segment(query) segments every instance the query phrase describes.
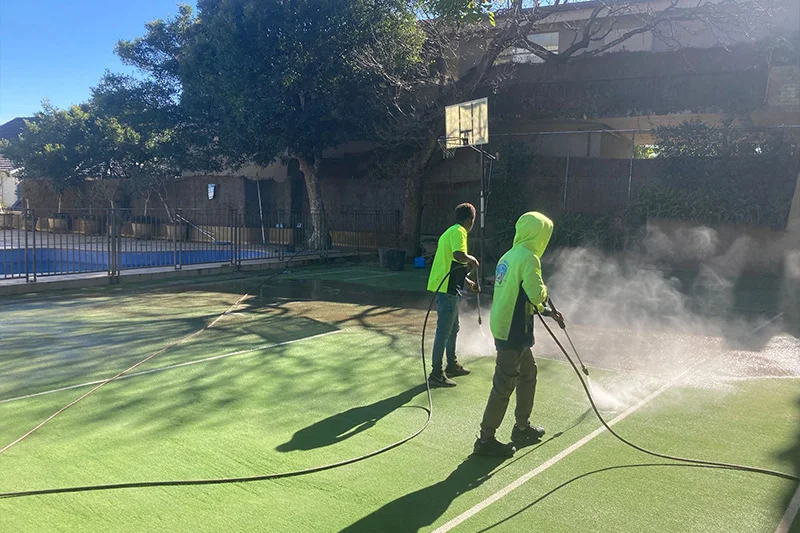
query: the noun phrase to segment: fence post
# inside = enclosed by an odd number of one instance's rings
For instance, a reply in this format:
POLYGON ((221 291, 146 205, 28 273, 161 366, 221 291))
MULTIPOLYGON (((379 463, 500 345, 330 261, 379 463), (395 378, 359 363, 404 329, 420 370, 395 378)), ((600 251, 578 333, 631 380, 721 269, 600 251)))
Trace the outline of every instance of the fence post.
POLYGON ((179 253, 178 247, 178 243, 179 239, 177 237, 179 228, 178 223, 181 220, 180 209, 176 207, 175 212, 175 216, 172 217, 173 235, 174 267, 176 271, 181 269, 179 253))
POLYGON ((32 260, 33 266, 32 270, 33 278, 33 282, 37 282, 37 269, 36 246, 36 218, 35 211, 31 210, 32 237, 32 260))
POLYGON ((380 211, 375 211, 375 252, 377 253, 380 247, 380 229, 381 215, 380 211))
POLYGON ((109 217, 109 274, 111 283, 115 285, 119 281, 118 277, 120 270, 119 259, 119 246, 120 246, 118 234, 118 214, 115 208, 112 208, 109 217))
POLYGON ((107 257, 107 262, 108 274, 110 278, 113 278, 114 260, 114 235, 115 231, 114 226, 114 210, 112 207, 107 213, 106 222, 108 237, 107 248, 108 246, 107 257))
POLYGON ((400 244, 401 232, 402 219, 402 215, 400 210, 395 210, 395 239, 395 244, 394 248, 399 248, 400 244))
POLYGON ((30 218, 31 216, 29 208, 24 208, 23 215, 22 224, 23 230, 25 234, 25 239, 24 256, 25 268, 26 282, 30 282, 30 271, 28 259, 28 249, 29 245, 28 240, 28 230, 30 223, 30 218))
POLYGON ((237 247, 235 229, 235 209, 231 207, 229 214, 229 219, 230 237, 231 247, 230 245, 231 253, 230 264, 235 267, 236 263, 236 249, 237 247))
POLYGON ((570 158, 570 151, 568 150, 566 161, 566 166, 564 182, 563 207, 562 208, 564 213, 568 212, 567 211, 568 185, 569 172, 570 158))
POLYGON ((634 131, 632 135, 632 147, 630 164, 629 169, 628 184, 627 191, 626 206, 626 210, 630 208, 630 203, 632 183, 632 174, 634 161, 636 157, 636 143, 635 145, 636 132, 634 131))
POLYGON ((243 214, 237 208, 235 211, 236 245, 235 249, 236 251, 236 267, 237 271, 241 268, 242 255, 242 248, 244 237, 245 232, 244 231, 243 214))

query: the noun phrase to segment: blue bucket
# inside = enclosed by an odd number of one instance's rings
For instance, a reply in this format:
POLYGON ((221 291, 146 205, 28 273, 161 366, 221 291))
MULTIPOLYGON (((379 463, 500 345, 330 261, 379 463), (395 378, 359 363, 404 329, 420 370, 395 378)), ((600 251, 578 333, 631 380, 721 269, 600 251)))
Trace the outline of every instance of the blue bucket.
POLYGON ((421 269, 425 268, 426 266, 426 261, 424 257, 416 257, 414 260, 414 268, 421 269))

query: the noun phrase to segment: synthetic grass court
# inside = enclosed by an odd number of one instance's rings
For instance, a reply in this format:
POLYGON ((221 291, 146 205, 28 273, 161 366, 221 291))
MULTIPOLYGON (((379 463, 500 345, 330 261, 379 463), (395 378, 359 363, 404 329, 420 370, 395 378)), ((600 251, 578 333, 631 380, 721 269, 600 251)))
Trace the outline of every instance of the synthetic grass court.
MULTIPOLYGON (((108 384, 0 456, 0 491, 136 481, 244 476, 300 469, 344 459, 377 449, 416 431, 425 421, 426 398, 419 358, 419 335, 428 298, 422 291, 426 272, 391 273, 361 264, 299 270, 267 282, 254 296, 208 331, 138 367, 137 375, 108 384)), ((434 422, 421 436, 399 448, 357 464, 302 477, 244 484, 152 488, 0 499, 0 531, 432 531, 637 531, 774 532, 798 486, 793 482, 741 472, 674 466, 629 450, 605 432, 586 440, 601 425, 590 412, 574 373, 538 331, 539 381, 534 416, 549 431, 543 442, 505 461, 469 456, 491 380, 493 359, 461 351, 473 372, 453 390, 433 390, 434 422), (544 470, 540 466, 561 455, 565 456, 544 470)), ((0 358, 0 446, 4 446, 89 389, 88 383, 106 378, 209 323, 264 278, 237 276, 8 299, 0 304, 3 354, 0 358)), ((688 362, 672 374, 641 376, 633 355, 593 352, 605 335, 625 335, 576 325, 573 335, 598 383, 637 382, 637 400, 608 416, 610 420, 629 410, 614 428, 640 444, 665 453, 760 466, 793 473, 800 471, 800 380, 738 375, 721 389, 690 380, 728 369, 738 356, 719 339, 681 338, 688 362), (694 363, 700 363, 681 382, 670 382, 694 363)), ((757 356, 766 359, 794 337, 777 337, 760 348, 757 356)), ((508 418, 500 436, 509 436, 508 418)), ((462 331, 472 326, 462 317, 462 331)))

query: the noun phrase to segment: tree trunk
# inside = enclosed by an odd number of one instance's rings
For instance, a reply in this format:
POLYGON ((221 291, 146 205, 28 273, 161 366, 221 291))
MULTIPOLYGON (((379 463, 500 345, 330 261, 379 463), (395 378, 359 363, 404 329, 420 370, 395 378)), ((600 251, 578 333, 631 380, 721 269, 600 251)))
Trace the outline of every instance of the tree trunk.
MULTIPOLYGON (((441 95, 438 102, 441 112, 435 114, 428 125, 429 137, 425 139, 416 155, 416 163, 412 166, 414 170, 406 178, 405 204, 401 229, 402 244, 407 253, 415 254, 419 252, 420 244, 420 231, 423 202, 424 184, 437 151, 437 140, 445 119, 443 109, 445 104, 453 104, 473 95, 502 51, 510 45, 516 28, 510 24, 497 37, 490 41, 486 51, 478 63, 474 66, 461 78, 449 86, 440 85, 441 95)), ((518 14, 522 7, 522 0, 513 0, 511 8, 518 14)))
POLYGON ((308 160, 302 157, 295 157, 298 161, 300 170, 304 175, 304 179, 308 195, 312 227, 312 233, 308 241, 309 247, 316 250, 325 250, 329 249, 329 234, 326 221, 326 217, 322 193, 322 189, 318 174, 320 157, 315 158, 314 164, 309 163, 308 160))
POLYGON ((401 245, 408 255, 414 257, 420 252, 421 223, 423 204, 424 181, 429 170, 436 152, 438 136, 431 134, 423 147, 416 153, 417 163, 412 166, 413 170, 406 177, 403 216, 401 226, 401 245))
POLYGON ((167 197, 166 192, 163 196, 160 191, 157 191, 157 194, 165 209, 165 210, 168 220, 170 223, 174 221, 169 207, 167 201, 167 197))
POLYGON ((412 172, 406 179, 406 185, 404 195, 404 203, 401 227, 401 245, 409 257, 416 257, 419 252, 421 232, 421 219, 423 204, 423 178, 421 172, 412 172))

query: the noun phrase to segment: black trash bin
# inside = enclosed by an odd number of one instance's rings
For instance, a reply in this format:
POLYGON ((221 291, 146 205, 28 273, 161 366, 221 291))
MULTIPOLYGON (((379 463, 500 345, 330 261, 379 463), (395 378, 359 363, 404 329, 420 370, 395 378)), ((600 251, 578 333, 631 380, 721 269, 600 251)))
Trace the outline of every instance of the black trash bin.
POLYGON ((392 249, 388 248, 379 248, 379 264, 380 268, 389 268, 389 256, 392 249))
POLYGON ((405 250, 394 249, 388 251, 387 256, 388 266, 389 270, 394 271, 403 271, 405 267, 405 262, 406 254, 405 250))

